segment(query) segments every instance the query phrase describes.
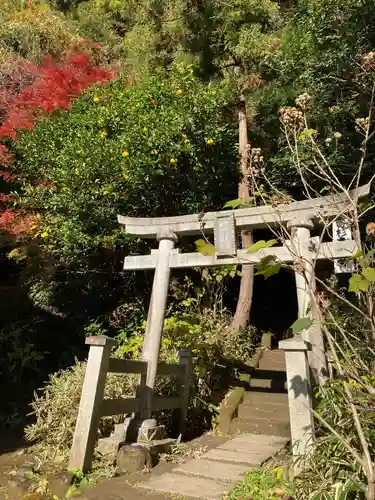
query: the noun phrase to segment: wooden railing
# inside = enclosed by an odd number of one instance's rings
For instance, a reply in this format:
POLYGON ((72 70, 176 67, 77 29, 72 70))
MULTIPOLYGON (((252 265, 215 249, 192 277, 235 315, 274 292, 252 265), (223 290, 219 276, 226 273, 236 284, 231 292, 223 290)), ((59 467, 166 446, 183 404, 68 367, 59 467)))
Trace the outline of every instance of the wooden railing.
MULTIPOLYGON (((138 414, 142 405, 142 397, 110 399, 104 399, 104 391, 107 373, 115 373, 146 374, 148 365, 147 361, 127 360, 110 357, 111 349, 118 344, 115 340, 105 336, 87 337, 86 342, 90 347, 86 370, 69 463, 69 469, 80 469, 87 472, 91 467, 100 417, 122 414, 138 414)), ((186 349, 179 352, 180 364, 158 363, 157 376, 171 376, 177 378, 178 395, 164 397, 154 395, 151 399, 151 407, 153 411, 159 410, 180 409, 181 429, 186 420, 189 396, 191 369, 191 351, 186 349)))

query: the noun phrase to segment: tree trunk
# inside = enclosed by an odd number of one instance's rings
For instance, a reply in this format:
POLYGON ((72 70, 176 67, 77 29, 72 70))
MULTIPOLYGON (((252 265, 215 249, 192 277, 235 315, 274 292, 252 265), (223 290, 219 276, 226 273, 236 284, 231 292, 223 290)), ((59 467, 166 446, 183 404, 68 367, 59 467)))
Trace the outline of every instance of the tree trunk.
MULTIPOLYGON (((242 265, 242 273, 239 293, 236 310, 231 326, 232 329, 246 328, 249 322, 253 293, 254 271, 253 265, 242 265)), ((248 199, 250 196, 250 192, 248 176, 248 136, 247 127, 246 104, 245 97, 241 94, 238 113, 239 131, 239 143, 240 161, 242 177, 241 181, 238 186, 238 197, 241 199, 248 199)), ((241 245, 244 250, 252 244, 252 231, 241 231, 241 245)))
POLYGON ((366 494, 366 500, 375 500, 375 484, 372 478, 370 476, 368 479, 368 486, 366 494))

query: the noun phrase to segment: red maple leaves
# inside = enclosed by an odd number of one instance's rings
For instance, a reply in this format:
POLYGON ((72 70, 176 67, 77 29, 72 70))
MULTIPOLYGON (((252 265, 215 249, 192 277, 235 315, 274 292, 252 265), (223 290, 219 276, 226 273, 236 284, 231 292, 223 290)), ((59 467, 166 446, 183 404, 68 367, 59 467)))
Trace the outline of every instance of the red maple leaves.
POLYGON ((80 96, 85 89, 96 83, 105 83, 114 78, 113 72, 103 68, 96 67, 88 54, 83 54, 67 56, 63 61, 57 64, 53 62, 51 58, 47 57, 39 68, 27 63, 25 70, 32 82, 18 93, 11 87, 10 92, 14 95, 3 95, 3 100, 0 106, 4 114, 3 122, 0 128, 0 141, 10 138, 17 140, 17 130, 29 130, 33 128, 37 120, 47 114, 59 109, 70 109, 73 100, 80 96))
MULTIPOLYGON (((106 83, 115 78, 115 73, 110 70, 96 66, 88 53, 72 53, 65 56, 60 62, 56 63, 49 57, 45 58, 42 65, 37 66, 27 61, 19 60, 15 61, 14 70, 2 75, 2 85, 0 89, 0 141, 17 141, 17 135, 19 131, 33 129, 37 121, 57 110, 70 109, 74 100, 81 96, 84 90, 96 83, 106 83)), ((9 232, 9 225, 18 218, 10 209, 0 210, 0 229, 9 232)), ((7 166, 12 165, 13 157, 6 145, 0 143, 0 165, 7 166)), ((0 178, 9 182, 13 181, 17 178, 8 172, 0 170, 0 178)), ((5 202, 6 195, 0 193, 0 202, 5 202)), ((43 181, 35 181, 37 185, 44 186, 43 181)))

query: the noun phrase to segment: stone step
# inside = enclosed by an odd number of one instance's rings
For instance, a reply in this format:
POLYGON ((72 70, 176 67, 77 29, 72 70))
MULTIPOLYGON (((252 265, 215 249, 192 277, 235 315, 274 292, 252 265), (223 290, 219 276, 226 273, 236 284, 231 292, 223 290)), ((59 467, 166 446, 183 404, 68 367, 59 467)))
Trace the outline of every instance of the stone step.
MULTIPOLYGON (((252 453, 247 450, 243 451, 217 448, 208 451, 208 452, 201 456, 201 461, 210 460, 215 461, 222 462, 226 465, 235 464, 239 464, 244 465, 248 469, 259 467, 264 460, 264 455, 259 455, 258 453, 252 452, 252 453)), ((269 453, 266 453, 266 459, 269 455, 270 457, 269 453)))
POLYGON ((270 436, 258 434, 242 434, 226 442, 202 455, 201 460, 212 460, 224 462, 228 464, 243 464, 248 467, 258 467, 271 456, 275 454, 284 447, 288 440, 281 436, 270 436))
POLYGON ((278 379, 267 379, 257 378, 255 374, 255 376, 251 378, 249 384, 250 388, 259 389, 267 389, 271 392, 280 393, 282 394, 287 392, 287 384, 286 380, 278 379))
MULTIPOLYGON (((271 447, 277 444, 281 446, 285 445, 289 441, 284 437, 279 435, 263 434, 244 433, 231 439, 232 443, 245 442, 253 444, 260 444, 264 446, 269 446, 271 447)), ((227 440, 223 445, 228 443, 227 440)))
POLYGON ((273 350, 266 350, 263 355, 262 359, 265 360, 269 360, 270 362, 280 360, 285 360, 285 354, 283 350, 275 349, 273 350))
POLYGON ((271 364, 266 363, 262 363, 258 365, 257 370, 262 371, 272 371, 281 374, 286 374, 286 365, 281 363, 278 363, 270 365, 271 364))
POLYGON ((276 364, 280 365, 285 364, 285 355, 284 353, 276 352, 278 353, 265 352, 262 357, 259 364, 267 364, 270 366, 276 365, 276 364))
POLYGON ((281 406, 281 407, 270 406, 267 408, 256 408, 250 405, 240 405, 238 409, 238 418, 241 419, 251 420, 254 419, 263 419, 271 421, 289 422, 289 412, 288 407, 281 406))
POLYGON ((245 411, 250 414, 254 412, 264 412, 265 414, 269 414, 278 413, 282 415, 289 415, 289 408, 288 404, 283 403, 276 403, 268 402, 265 404, 260 404, 257 402, 251 403, 247 401, 247 402, 241 404, 238 409, 243 408, 245 409, 242 411, 245 411))
MULTIPOLYGON (((237 455, 246 454, 245 456, 248 460, 257 464, 261 463, 265 460, 270 456, 275 454, 281 449, 281 445, 275 444, 272 446, 266 446, 262 445, 262 449, 259 449, 259 445, 255 446, 249 443, 242 441, 235 445, 229 442, 226 446, 227 447, 223 446, 217 449, 221 451, 236 453, 237 455)), ((230 455, 228 452, 227 456, 226 461, 228 461, 230 455)), ((222 459, 224 462, 225 456, 223 453, 224 460, 222 459)))
POLYGON ((286 366, 285 359, 282 359, 273 361, 263 358, 261 359, 259 363, 257 369, 264 370, 270 370, 281 371, 285 372, 286 370, 286 366))
POLYGON ((181 497, 193 498, 205 500, 221 500, 224 494, 228 493, 232 489, 232 485, 226 482, 190 476, 174 473, 165 473, 161 475, 153 477, 148 481, 141 484, 140 487, 157 492, 166 493, 170 495, 175 495, 181 497))
POLYGON ((237 418, 233 420, 231 426, 231 430, 232 434, 243 433, 243 432, 252 433, 259 433, 263 434, 266 433, 288 437, 290 436, 290 427, 289 423, 273 422, 267 421, 263 419, 259 419, 243 420, 237 418))
POLYGON ((233 463, 227 463, 220 461, 208 459, 192 459, 172 471, 174 473, 178 473, 188 475, 229 482, 237 482, 243 479, 244 474, 249 468, 249 464, 233 463))
POLYGON ((251 390, 245 393, 243 403, 241 404, 249 404, 256 405, 260 407, 264 405, 270 405, 270 404, 274 405, 279 404, 283 405, 288 406, 288 396, 285 392, 279 393, 274 393, 261 391, 251 390))

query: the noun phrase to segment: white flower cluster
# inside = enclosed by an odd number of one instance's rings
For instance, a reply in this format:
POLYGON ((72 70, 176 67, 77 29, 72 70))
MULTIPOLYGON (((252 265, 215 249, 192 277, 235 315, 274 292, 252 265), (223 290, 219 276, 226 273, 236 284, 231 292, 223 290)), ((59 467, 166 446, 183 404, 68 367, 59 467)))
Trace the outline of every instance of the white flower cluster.
POLYGON ((311 100, 311 96, 306 92, 304 92, 297 97, 295 101, 297 106, 298 106, 303 110, 307 109, 308 106, 311 100))

